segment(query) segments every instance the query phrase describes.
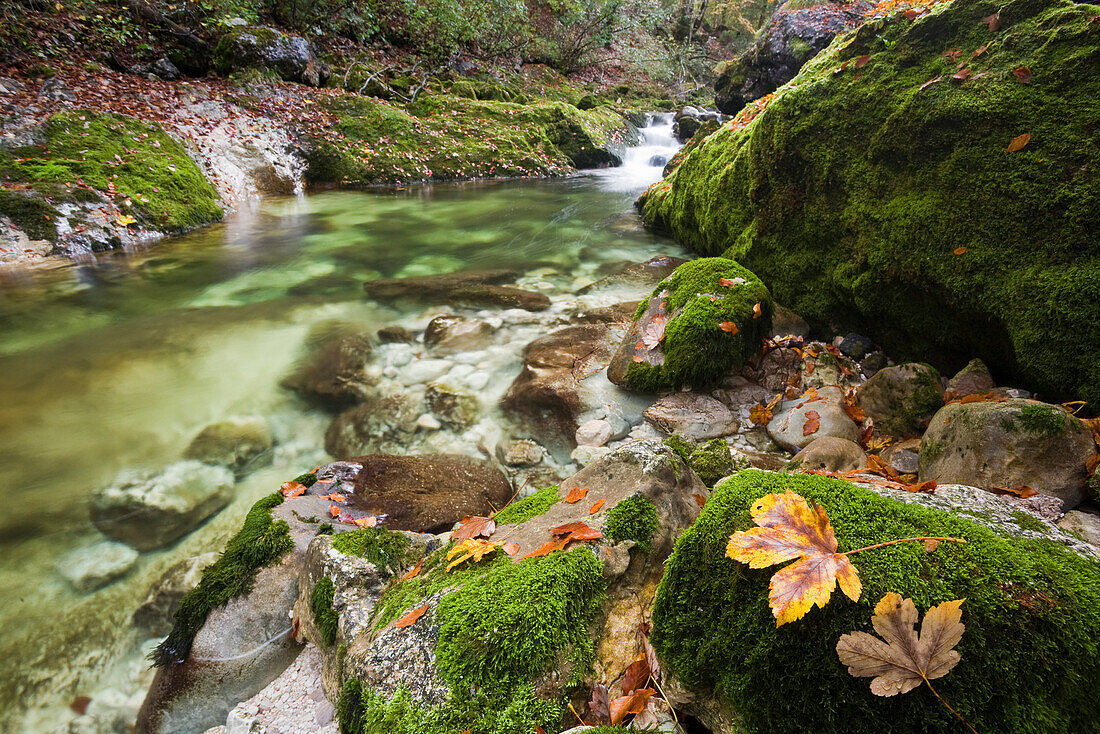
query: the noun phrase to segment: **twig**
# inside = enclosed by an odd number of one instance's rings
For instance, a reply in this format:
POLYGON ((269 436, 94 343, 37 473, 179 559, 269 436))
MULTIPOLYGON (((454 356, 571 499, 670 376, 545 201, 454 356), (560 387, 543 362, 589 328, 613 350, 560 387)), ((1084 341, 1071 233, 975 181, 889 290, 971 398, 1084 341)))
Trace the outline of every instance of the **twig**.
POLYGON ((953 714, 974 734, 979 734, 969 723, 955 709, 948 704, 932 686, 929 680, 922 674, 922 678, 932 692, 949 711, 953 714))
POLYGON ((888 541, 845 552, 839 555, 849 555, 871 549, 912 541, 919 541, 934 540, 949 541, 965 543, 965 539, 949 537, 941 537, 927 536, 925 537, 914 537, 888 541))

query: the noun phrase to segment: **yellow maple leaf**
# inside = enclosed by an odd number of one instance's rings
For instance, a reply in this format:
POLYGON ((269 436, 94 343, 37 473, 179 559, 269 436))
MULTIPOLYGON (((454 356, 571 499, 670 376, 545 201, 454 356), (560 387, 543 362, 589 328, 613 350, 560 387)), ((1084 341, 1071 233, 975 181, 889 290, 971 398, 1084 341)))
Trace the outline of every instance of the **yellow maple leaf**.
POLYGON ((447 566, 446 570, 450 570, 456 566, 468 560, 472 563, 478 562, 495 549, 501 547, 502 542, 493 542, 482 539, 466 539, 454 546, 447 554, 447 560, 455 559, 447 566))

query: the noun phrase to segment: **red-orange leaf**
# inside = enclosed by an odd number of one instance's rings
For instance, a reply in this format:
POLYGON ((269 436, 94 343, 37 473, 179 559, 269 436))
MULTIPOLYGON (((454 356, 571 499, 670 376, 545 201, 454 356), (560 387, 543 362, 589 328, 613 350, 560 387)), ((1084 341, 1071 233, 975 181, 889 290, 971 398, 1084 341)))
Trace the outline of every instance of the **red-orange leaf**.
POLYGON ((754 304, 753 311, 753 318, 755 319, 759 318, 762 314, 762 309, 761 304, 758 302, 754 304))
POLYGON ((403 616, 394 623, 394 628, 405 628, 411 626, 423 616, 429 608, 429 604, 425 604, 409 612, 403 616))
POLYGON ((700 508, 705 507, 707 499, 704 495, 695 492, 692 496, 695 501, 700 508))
POLYGON ((414 567, 401 576, 401 580, 403 581, 412 579, 418 576, 422 570, 423 560, 419 560, 414 567))
POLYGON ((724 331, 731 334, 738 334, 738 328, 734 322, 728 321, 718 323, 719 328, 724 331))
POLYGON ((641 713, 645 708, 649 700, 657 691, 648 688, 635 691, 630 695, 617 698, 610 702, 611 722, 613 726, 621 723, 627 715, 641 713))
POLYGON ((1040 494, 1035 490, 1028 486, 1021 485, 1013 488, 992 487, 988 490, 996 494, 1009 495, 1016 496, 1022 498, 1028 498, 1040 494))
POLYGON ((604 505, 607 501, 604 499, 600 499, 590 507, 589 514, 594 514, 600 510, 604 505))
POLYGON ((338 502, 342 502, 346 499, 345 495, 337 493, 330 493, 332 494, 320 495, 319 496, 320 499, 333 501, 338 502))
POLYGON ((857 58, 855 62, 855 68, 861 68, 867 64, 870 59, 870 55, 866 54, 857 58))
POLYGON ((589 490, 588 487, 581 488, 579 487, 573 487, 567 494, 564 500, 565 502, 570 504, 578 502, 586 496, 589 490))
POLYGON ((522 559, 545 556, 552 552, 564 549, 570 540, 567 537, 553 539, 543 544, 540 548, 525 555, 522 559))
POLYGON ((290 498, 299 496, 305 493, 308 488, 304 485, 295 481, 289 481, 281 485, 280 490, 284 497, 290 498))
POLYGON ((958 255, 965 254, 968 250, 968 248, 964 246, 960 246, 953 250, 953 254, 958 255))
POLYGON ((819 412, 812 410, 806 412, 806 420, 803 427, 803 435, 806 436, 812 435, 818 431, 820 424, 820 417, 819 412))
POLYGON ((1032 73, 1029 67, 1022 65, 1013 69, 1012 72, 1013 76, 1017 79, 1017 81, 1023 84, 1029 84, 1032 78, 1032 73))
POLYGON ((492 518, 481 516, 466 516, 460 522, 461 527, 452 533, 451 538, 457 542, 472 539, 481 536, 488 538, 492 536, 496 529, 496 522, 492 518))
POLYGON ((651 675, 651 669, 645 653, 640 653, 635 659, 627 668, 624 674, 622 684, 622 692, 627 695, 632 693, 636 690, 644 687, 648 682, 651 675))
POLYGON ((564 536, 567 541, 578 540, 594 540, 603 538, 602 532, 579 521, 575 521, 552 528, 550 532, 556 537, 564 536))

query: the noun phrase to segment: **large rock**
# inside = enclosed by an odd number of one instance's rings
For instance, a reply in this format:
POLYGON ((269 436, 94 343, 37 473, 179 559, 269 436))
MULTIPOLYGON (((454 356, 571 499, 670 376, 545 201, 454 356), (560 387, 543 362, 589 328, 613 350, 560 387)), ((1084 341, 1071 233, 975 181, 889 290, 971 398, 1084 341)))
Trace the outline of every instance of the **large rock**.
POLYGON ((467 292, 473 288, 513 282, 519 275, 519 271, 507 269, 489 269, 463 272, 380 279, 364 283, 364 289, 368 297, 383 303, 406 301, 435 304, 450 304, 453 294, 467 292))
POLYGON ((690 392, 680 392, 662 398, 657 401, 644 412, 645 419, 666 434, 678 434, 690 440, 702 440, 726 436, 737 432, 739 425, 738 417, 729 410, 723 402, 709 396, 690 392))
POLYGON ((755 275, 731 260, 724 258, 704 258, 680 265, 673 273, 658 284, 649 297, 644 312, 638 316, 616 352, 607 372, 610 381, 627 389, 646 392, 685 386, 704 387, 716 383, 729 372, 739 370, 757 350, 770 331, 772 302, 769 292, 755 275))
POLYGON ((1085 424, 1058 406, 1022 399, 1012 399, 1001 402, 951 403, 936 413, 921 442, 919 479, 970 485, 988 489, 1026 486, 1061 499, 1068 510, 1076 507, 1085 497, 1086 466, 1097 452, 1091 433, 1085 424))
POLYGON ((493 329, 487 322, 476 319, 469 319, 459 316, 449 314, 436 317, 428 324, 424 334, 424 343, 435 351, 444 354, 477 350, 486 346, 491 340, 493 329))
POLYGON ((77 548, 61 557, 55 564, 58 571, 78 592, 87 593, 107 585, 127 573, 138 559, 138 553, 127 545, 111 541, 102 541, 91 545, 77 548))
POLYGON ((416 423, 420 413, 419 407, 408 395, 396 394, 377 398, 338 414, 330 424, 325 434, 325 450, 332 456, 339 459, 346 459, 366 452, 390 450, 396 450, 403 446, 416 430, 416 423))
POLYGON ((859 442, 860 430, 843 409, 844 392, 839 388, 832 385, 818 389, 815 396, 782 401, 776 408, 773 418, 767 425, 768 435, 785 449, 796 452, 806 447, 816 439, 828 436, 859 442))
POLYGON ((939 374, 934 368, 924 364, 911 363, 880 369, 856 391, 857 404, 873 420, 877 435, 903 438, 920 435, 932 417, 944 404, 939 374))
POLYGON ((387 528, 420 532, 443 532, 467 515, 487 515, 495 508, 503 507, 513 495, 511 485, 501 471, 487 461, 455 455, 394 456, 385 455, 369 455, 354 459, 362 468, 353 482, 355 489, 348 501, 349 507, 376 515, 385 515, 387 528))
POLYGON ((172 464, 159 474, 133 471, 122 472, 112 485, 98 490, 92 497, 90 510, 93 523, 108 537, 124 542, 139 550, 148 550, 170 545, 188 533, 226 505, 233 498, 234 474, 225 467, 208 465, 197 461, 189 460, 172 464))
POLYGON ((823 436, 813 440, 796 454, 785 469, 792 470, 805 470, 841 472, 861 469, 867 467, 867 456, 859 444, 847 439, 830 436, 823 436))
POLYGON ((271 451, 274 441, 270 430, 265 420, 258 417, 234 417, 207 426, 193 439, 184 453, 184 458, 227 467, 238 476, 245 474, 272 460, 271 451))
POLYGON ((328 68, 316 58, 312 44, 303 37, 284 33, 272 28, 260 26, 235 27, 220 38, 214 52, 214 65, 218 72, 224 75, 237 71, 256 69, 273 72, 286 81, 298 82, 316 87, 322 86, 329 74, 328 68))
POLYGON ((293 372, 282 381, 283 385, 299 393, 302 397, 325 407, 340 407, 364 401, 372 395, 376 378, 369 374, 367 369, 372 357, 373 349, 368 332, 356 331, 349 333, 339 330, 335 334, 317 339, 319 343, 312 347, 310 353, 296 365, 293 372))
POLYGON ((957 397, 963 397, 974 394, 981 394, 988 393, 994 389, 995 384, 987 366, 979 359, 973 359, 947 382, 945 392, 957 397))
MULTIPOLYGON (((457 713, 449 697, 457 692, 483 702, 461 719, 473 731, 533 731, 536 726, 556 728, 568 713, 561 696, 573 680, 608 685, 613 697, 621 692, 621 675, 639 651, 638 624, 647 617, 665 559, 676 537, 695 520, 709 491, 671 450, 654 441, 634 442, 589 465, 558 487, 550 487, 512 506, 489 540, 515 543, 510 560, 500 549, 480 562, 448 571, 443 549, 427 556, 417 578, 400 582, 373 605, 373 616, 346 650, 341 709, 353 714, 361 700, 395 700, 395 724, 407 731, 426 731, 425 711, 438 707, 441 714, 457 713), (604 537, 536 558, 521 559, 550 541, 552 527, 579 522, 599 531, 604 537), (411 610, 424 607, 423 616, 409 626, 397 628, 394 622, 411 610), (570 487, 588 487, 586 499, 572 504, 562 501, 570 487)), ((573 698, 582 716, 588 692, 573 698)), ((340 613, 355 617, 359 613, 348 609, 340 613)), ((332 647, 325 654, 340 655, 332 647)))
POLYGON ((1021 734, 1035 730, 1035 711, 1044 711, 1044 731, 1089 731, 1100 716, 1100 701, 1082 698, 1078 689, 1048 685, 1050 680, 1080 679, 1088 686, 1100 685, 1100 654, 1090 642, 1100 636, 1100 565, 1092 554, 1081 555, 1060 531, 1035 518, 1024 524, 1044 529, 1040 532, 1006 524, 995 529, 953 512, 938 496, 884 490, 880 493, 842 481, 807 474, 787 475, 751 470, 741 472, 715 487, 698 521, 680 536, 663 576, 654 607, 652 639, 665 671, 664 690, 682 713, 695 717, 711 732, 837 732, 877 734, 886 719, 895 734, 956 731, 960 725, 933 695, 873 696, 867 678, 853 678, 837 659, 837 639, 854 630, 869 630, 874 607, 887 591, 915 600, 922 616, 933 603, 963 598, 962 662, 936 683, 937 692, 961 711, 976 730, 1021 734), (769 606, 769 583, 778 566, 755 570, 724 556, 730 534, 756 527, 749 512, 764 495, 791 491, 824 508, 841 551, 907 537, 940 536, 966 540, 928 552, 920 541, 867 551, 853 557, 863 590, 855 603, 835 589, 828 603, 779 628, 769 606), (987 695, 991 668, 999 671, 996 696, 987 695), (1029 702, 1022 708, 1003 705, 1004 699, 1029 702), (830 706, 816 705, 826 691, 830 706))
POLYGON ((687 261, 680 258, 665 256, 656 256, 644 262, 628 265, 578 290, 577 294, 595 293, 628 289, 634 292, 650 289, 673 273, 677 267, 687 261))
POLYGON ((861 24, 864 20, 864 12, 871 7, 871 3, 860 1, 848 4, 821 2, 809 5, 787 2, 777 9, 768 25, 760 34, 751 48, 735 60, 727 64, 715 81, 715 101, 721 111, 728 114, 736 114, 747 104, 773 92, 795 76, 804 64, 827 46, 839 34, 861 24))
POLYGON ((773 296, 811 322, 861 332, 898 360, 921 360, 955 369, 976 356, 1004 373, 1003 380, 1057 399, 1074 397, 1100 405, 1100 329, 1095 329, 1095 303, 1100 302, 1100 246, 1085 212, 1100 211, 1100 191, 1092 172, 1100 170, 1100 150, 1092 143, 1100 117, 1100 78, 1095 73, 1096 24, 1072 0, 965 0, 942 4, 913 20, 895 17, 867 23, 806 64, 797 83, 782 87, 759 114, 722 127, 691 153, 668 179, 644 195, 643 212, 648 225, 702 254, 731 256, 766 282, 773 296), (996 17, 995 30, 980 20, 996 17))

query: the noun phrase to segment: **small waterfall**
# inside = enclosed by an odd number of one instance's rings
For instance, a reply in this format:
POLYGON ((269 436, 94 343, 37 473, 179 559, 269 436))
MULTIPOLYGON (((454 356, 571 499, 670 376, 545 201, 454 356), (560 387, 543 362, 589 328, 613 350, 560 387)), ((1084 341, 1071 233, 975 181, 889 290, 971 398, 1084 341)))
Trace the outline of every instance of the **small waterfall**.
POLYGON ((622 166, 601 170, 595 174, 602 180, 603 188, 615 191, 642 191, 662 178, 664 166, 682 146, 673 135, 673 113, 654 113, 646 115, 646 125, 639 129, 640 143, 635 146, 622 151, 622 166))

